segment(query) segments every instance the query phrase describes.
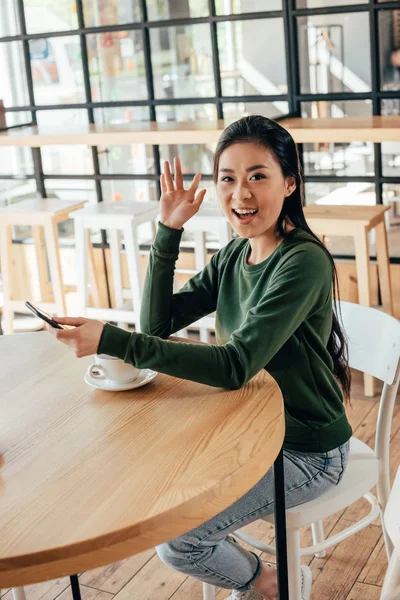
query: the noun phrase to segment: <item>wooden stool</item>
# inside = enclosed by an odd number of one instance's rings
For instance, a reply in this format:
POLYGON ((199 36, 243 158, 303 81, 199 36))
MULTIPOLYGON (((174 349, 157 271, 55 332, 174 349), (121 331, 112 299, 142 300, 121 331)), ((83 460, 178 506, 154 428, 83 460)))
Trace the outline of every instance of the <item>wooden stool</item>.
MULTIPOLYGON (((202 207, 199 212, 184 225, 185 231, 194 231, 195 241, 195 269, 176 269, 176 272, 181 273, 195 274, 200 271, 206 266, 207 262, 206 233, 212 231, 216 231, 218 235, 219 243, 221 247, 225 246, 232 238, 232 230, 229 224, 219 208, 214 208, 202 207)), ((215 316, 206 316, 194 323, 194 327, 199 327, 201 341, 208 342, 208 329, 215 329, 215 316)), ((185 335, 184 331, 178 335, 185 335)))
POLYGON ((58 231, 58 223, 67 220, 71 211, 80 209, 84 206, 84 202, 74 203, 54 198, 33 198, 20 201, 0 209, 0 253, 4 298, 3 314, 4 318, 3 327, 5 333, 12 333, 14 315, 16 311, 24 313, 29 312, 25 305, 25 300, 19 300, 13 299, 12 288, 13 271, 12 260, 12 238, 11 227, 15 225, 32 226, 33 236, 37 259, 39 278, 40 293, 41 299, 36 303, 45 311, 55 313, 61 316, 66 314, 65 296, 63 286, 60 259, 58 231), (47 261, 49 266, 51 285, 48 280, 47 261))
MULTIPOLYGON (((390 208, 384 205, 362 206, 329 206, 312 204, 303 209, 310 228, 324 240, 326 236, 350 236, 354 238, 359 303, 366 306, 371 306, 371 285, 369 267, 369 242, 368 235, 371 230, 375 228, 375 240, 379 282, 383 309, 389 314, 393 315, 393 308, 388 249, 385 222, 385 212, 390 208)), ((364 375, 365 396, 374 396, 374 385, 372 376, 364 375)))
POLYGON ((140 258, 137 231, 138 226, 150 222, 155 233, 155 221, 159 212, 159 202, 121 203, 108 203, 102 202, 73 212, 70 216, 75 221, 75 231, 77 266, 77 284, 79 313, 88 317, 103 320, 111 320, 122 324, 131 323, 135 325, 136 331, 140 330, 139 318, 142 293, 142 283, 140 275, 140 258), (109 239, 116 308, 102 307, 90 307, 88 301, 88 270, 91 247, 89 236, 89 229, 102 229, 109 230, 109 239), (130 290, 129 294, 133 301, 133 307, 131 302, 125 303, 124 292, 122 280, 121 255, 121 231, 123 231, 126 251, 130 290))

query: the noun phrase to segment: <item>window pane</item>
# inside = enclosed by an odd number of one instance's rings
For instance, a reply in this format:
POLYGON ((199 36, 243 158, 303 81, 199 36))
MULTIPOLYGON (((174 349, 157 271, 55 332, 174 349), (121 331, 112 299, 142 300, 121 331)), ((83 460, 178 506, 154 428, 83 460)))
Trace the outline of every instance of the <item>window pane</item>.
POLYGON ((95 109, 94 110, 95 123, 106 124, 136 123, 142 121, 144 122, 149 121, 150 117, 148 107, 135 106, 133 107, 110 107, 95 109))
POLYGON ((75 0, 24 0, 25 15, 27 31, 28 34, 57 31, 64 31, 78 28, 77 14, 75 0))
POLYGON ((29 180, 25 179, 14 179, 10 180, 2 180, 0 190, 0 208, 12 203, 22 198, 31 197, 36 194, 36 182, 32 179, 29 180))
POLYGON ((379 41, 380 57, 381 79, 381 89, 386 90, 396 90, 400 89, 400 10, 388 11, 379 11, 379 41))
MULTIPOLYGON (((372 205, 376 204, 375 188, 373 183, 364 182, 334 183, 315 183, 311 182, 305 184, 305 197, 307 205, 314 203, 328 205, 372 205)), ((348 236, 334 236, 326 238, 325 242, 328 248, 333 254, 354 256, 355 251, 353 238, 348 236)))
POLYGON ((288 103, 285 101, 277 101, 275 102, 248 102, 228 103, 224 103, 223 110, 224 118, 229 121, 233 121, 245 116, 253 114, 258 114, 269 118, 274 119, 280 116, 288 114, 288 103))
POLYGON ((150 35, 155 94, 157 98, 194 97, 206 97, 215 95, 210 32, 209 24, 199 24, 155 29, 151 29, 150 35))
POLYGON ((383 184, 383 200, 384 204, 390 206, 390 211, 388 211, 387 222, 386 220, 389 251, 389 255, 392 257, 400 257, 400 237, 399 233, 400 229, 400 184, 383 184))
POLYGON ((386 99, 381 100, 381 114, 384 115, 399 115, 400 113, 400 98, 390 98, 386 99))
POLYGON ((84 102, 85 98, 80 43, 78 36, 67 36, 63 37, 46 38, 30 40, 29 44, 30 50, 32 75, 34 87, 35 100, 38 105, 74 103, 84 102))
POLYGON ((117 24, 122 24, 140 21, 140 0, 115 0, 112 2, 109 0, 83 0, 84 21, 86 27, 90 27, 117 24))
POLYGON ((369 18, 368 13, 348 13, 346 14, 316 15, 298 18, 298 33, 301 93, 357 92, 368 92, 371 88, 369 18), (360 48, 366 49, 360 61, 360 48))
POLYGON ((161 164, 167 159, 173 167, 173 159, 175 156, 179 156, 182 166, 183 173, 198 173, 211 174, 212 170, 213 160, 216 144, 188 144, 166 145, 159 145, 161 164))
POLYGON ((396 177, 400 177, 400 142, 384 142, 381 144, 382 160, 382 167, 384 176, 396 177))
POLYGON ((99 147, 99 155, 100 169, 101 173, 110 174, 145 174, 154 172, 154 159, 152 150, 152 146, 143 144, 132 144, 130 145, 110 145, 106 147, 103 146, 99 147))
POLYGON ((216 0, 215 4, 216 8, 216 13, 220 15, 233 14, 258 12, 263 11, 282 10, 282 0, 264 0, 216 0))
POLYGON ((218 35, 218 42, 223 96, 235 96, 261 94, 266 95, 287 93, 287 87, 284 36, 283 19, 264 19, 218 23, 217 27, 218 35), (269 46, 274 48, 273 53, 266 52, 266 39, 269 46))
POLYGON ((104 202, 113 202, 116 198, 123 202, 147 202, 151 200, 158 200, 156 184, 156 181, 133 179, 129 181, 124 181, 116 179, 111 179, 100 182, 103 192, 103 196, 104 202))
MULTIPOLYGON (((32 174, 34 173, 31 149, 24 147, 4 146, 0 146, 0 175, 5 175, 22 176, 32 174)), ((3 180, 0 184, 0 189, 3 189, 3 180)))
POLYGON ((0 4, 0 37, 5 36, 18 35, 20 31, 18 23, 17 10, 16 0, 3 0, 0 4))
POLYGON ((48 196, 55 194, 61 199, 71 201, 86 201, 92 204, 97 202, 97 199, 95 189, 95 182, 91 180, 51 179, 45 179, 45 185, 48 196))
POLYGON ((32 116, 31 112, 25 111, 19 111, 17 112, 6 112, 5 117, 6 127, 9 127, 19 125, 26 125, 32 123, 32 116))
POLYGON ((194 18, 206 16, 209 14, 208 7, 208 0, 185 0, 184 2, 180 2, 168 0, 146 0, 149 21, 150 20, 155 20, 179 18, 194 18))
POLYGON ((353 142, 349 144, 331 143, 303 144, 304 169, 306 175, 314 174, 340 176, 356 176, 365 175, 372 176, 374 173, 374 158, 373 143, 353 142))
POLYGON ((157 122, 162 123, 170 121, 176 121, 180 122, 185 121, 208 120, 217 120, 217 113, 216 106, 212 104, 189 104, 187 105, 179 105, 157 106, 156 111, 156 116, 157 122))
POLYGON ((353 5, 362 4, 366 4, 366 0, 296 0, 296 8, 300 9, 301 8, 313 8, 335 6, 339 6, 352 4, 353 5))
POLYGON ((372 100, 356 100, 346 101, 338 100, 336 101, 301 102, 301 116, 304 118, 310 117, 315 118, 325 118, 329 117, 338 118, 350 116, 372 116, 372 100))
POLYGON ((87 44, 92 95, 92 101, 111 101, 147 99, 147 90, 145 74, 142 35, 140 31, 123 31, 87 35, 87 44))
POLYGON ((86 175, 93 174, 93 164, 91 151, 89 146, 83 145, 62 145, 58 146, 43 146, 41 151, 42 155, 43 168, 44 174, 71 175, 86 175))
POLYGON ((5 106, 14 107, 28 105, 29 101, 25 71, 25 67, 22 44, 21 42, 6 42, 0 44, 0 68, 1 96, 5 106))
POLYGON ((53 128, 61 128, 65 126, 69 126, 71 127, 88 124, 88 114, 86 109, 53 109, 51 110, 43 110, 37 111, 37 122, 40 127, 53 128))

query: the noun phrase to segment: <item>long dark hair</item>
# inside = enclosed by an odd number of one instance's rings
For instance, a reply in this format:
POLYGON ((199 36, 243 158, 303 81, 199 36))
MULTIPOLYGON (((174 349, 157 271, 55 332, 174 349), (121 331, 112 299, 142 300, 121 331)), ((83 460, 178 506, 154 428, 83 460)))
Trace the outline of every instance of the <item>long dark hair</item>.
POLYGON ((268 149, 279 163, 284 177, 293 177, 296 182, 296 188, 285 200, 277 222, 277 230, 283 238, 287 237, 285 223, 288 219, 294 226, 300 228, 313 236, 315 242, 322 247, 330 259, 332 267, 332 287, 334 303, 331 332, 327 345, 327 349, 333 359, 333 372, 340 384, 346 401, 350 399, 351 374, 348 364, 348 350, 345 335, 340 325, 338 315, 340 298, 337 271, 333 258, 323 243, 311 230, 306 221, 303 210, 304 202, 304 186, 302 169, 294 140, 287 130, 274 121, 259 115, 253 115, 244 117, 228 126, 223 132, 218 142, 214 157, 214 168, 213 175, 215 184, 217 182, 220 157, 224 150, 233 144, 240 143, 256 143, 268 149))

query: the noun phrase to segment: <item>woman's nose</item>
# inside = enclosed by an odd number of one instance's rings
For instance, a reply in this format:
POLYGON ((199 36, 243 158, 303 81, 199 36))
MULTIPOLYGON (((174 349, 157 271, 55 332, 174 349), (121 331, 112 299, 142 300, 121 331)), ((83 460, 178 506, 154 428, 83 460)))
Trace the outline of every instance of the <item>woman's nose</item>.
POLYGON ((237 200, 238 201, 242 201, 250 198, 251 197, 251 193, 247 186, 246 186, 241 185, 236 187, 233 193, 233 199, 237 200))

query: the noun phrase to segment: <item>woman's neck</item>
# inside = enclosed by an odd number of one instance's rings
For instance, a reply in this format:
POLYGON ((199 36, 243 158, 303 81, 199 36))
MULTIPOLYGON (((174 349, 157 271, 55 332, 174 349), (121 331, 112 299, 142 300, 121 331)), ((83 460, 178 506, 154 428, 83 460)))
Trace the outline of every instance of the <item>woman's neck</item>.
MULTIPOLYGON (((263 235, 249 239, 249 242, 251 250, 247 258, 247 263, 250 265, 255 265, 260 263, 267 259, 276 249, 285 238, 275 229, 272 231, 266 231, 263 235)), ((285 234, 296 228, 290 223, 286 223, 284 226, 285 234)))

